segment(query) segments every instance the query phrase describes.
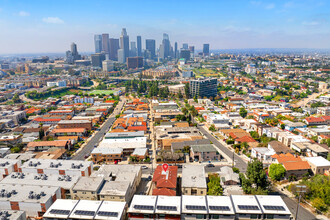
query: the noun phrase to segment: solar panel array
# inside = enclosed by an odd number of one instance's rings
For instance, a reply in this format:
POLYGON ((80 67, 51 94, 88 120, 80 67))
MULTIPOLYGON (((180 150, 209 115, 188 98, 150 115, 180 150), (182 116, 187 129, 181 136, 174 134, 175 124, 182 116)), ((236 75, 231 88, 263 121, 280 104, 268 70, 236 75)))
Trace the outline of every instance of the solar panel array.
POLYGON ((152 210, 155 208, 153 206, 143 205, 134 205, 134 209, 147 210, 152 210))
POLYGON ((282 206, 278 206, 264 205, 263 207, 267 210, 274 210, 285 211, 285 208, 282 206))
POLYGON ((93 211, 87 211, 81 210, 77 210, 73 213, 76 215, 81 215, 90 216, 94 216, 95 214, 95 212, 93 211))
POLYGON ((100 211, 96 214, 100 216, 114 217, 118 217, 118 212, 112 212, 104 211, 100 211))
POLYGON ((56 214, 65 215, 69 215, 70 214, 70 210, 63 210, 55 209, 51 209, 50 212, 50 214, 56 214))
POLYGON ((238 208, 244 210, 259 210, 259 207, 258 206, 248 205, 238 205, 238 208))
POLYGON ((229 206, 209 206, 209 209, 214 210, 229 211, 230 211, 230 210, 229 206))
POLYGON ((206 207, 204 206, 200 206, 190 205, 186 205, 186 209, 191 210, 206 210, 206 207))
POLYGON ((177 207, 175 206, 157 206, 157 209, 162 210, 177 211, 177 207))

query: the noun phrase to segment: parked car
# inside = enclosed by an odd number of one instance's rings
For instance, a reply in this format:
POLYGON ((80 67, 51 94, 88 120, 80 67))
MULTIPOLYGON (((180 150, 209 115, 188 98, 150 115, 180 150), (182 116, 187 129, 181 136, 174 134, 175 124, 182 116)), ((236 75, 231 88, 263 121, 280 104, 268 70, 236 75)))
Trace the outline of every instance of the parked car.
POLYGON ((148 169, 148 167, 146 166, 142 166, 142 169, 148 169))
POLYGON ((207 164, 206 167, 215 167, 215 165, 210 163, 211 164, 207 164))

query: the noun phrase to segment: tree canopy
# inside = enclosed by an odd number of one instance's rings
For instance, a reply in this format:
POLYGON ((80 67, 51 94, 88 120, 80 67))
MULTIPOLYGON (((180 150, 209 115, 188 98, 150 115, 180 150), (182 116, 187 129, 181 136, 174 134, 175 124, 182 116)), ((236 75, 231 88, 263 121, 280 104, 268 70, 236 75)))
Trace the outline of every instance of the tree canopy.
POLYGON ((272 179, 278 181, 282 179, 283 178, 284 178, 286 171, 282 164, 276 164, 274 163, 270 165, 269 170, 269 175, 271 178, 272 179))

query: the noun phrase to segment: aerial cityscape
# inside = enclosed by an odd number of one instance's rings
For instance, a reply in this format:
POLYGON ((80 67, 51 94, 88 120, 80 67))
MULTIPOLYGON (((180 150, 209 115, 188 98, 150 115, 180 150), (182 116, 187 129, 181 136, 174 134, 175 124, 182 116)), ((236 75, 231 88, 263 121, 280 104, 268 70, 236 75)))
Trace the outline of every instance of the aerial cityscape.
POLYGON ((42 1, 0 0, 0 168, 0 220, 43 219, 47 220, 70 219, 122 220, 153 219, 229 219, 330 220, 330 30, 329 22, 330 2, 321 0, 283 1, 194 1, 132 1, 42 1))

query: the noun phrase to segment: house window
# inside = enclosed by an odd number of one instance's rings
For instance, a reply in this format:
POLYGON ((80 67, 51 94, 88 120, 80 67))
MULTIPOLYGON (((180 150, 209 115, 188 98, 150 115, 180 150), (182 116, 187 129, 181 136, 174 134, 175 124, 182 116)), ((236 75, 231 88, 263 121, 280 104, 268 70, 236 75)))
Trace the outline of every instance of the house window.
POLYGON ((211 219, 219 219, 219 215, 211 215, 211 219))
POLYGON ((266 219, 274 219, 274 215, 272 214, 266 214, 266 219))
POLYGON ((258 215, 256 214, 251 214, 250 217, 250 219, 257 219, 258 217, 258 215))

